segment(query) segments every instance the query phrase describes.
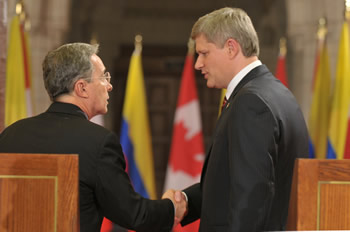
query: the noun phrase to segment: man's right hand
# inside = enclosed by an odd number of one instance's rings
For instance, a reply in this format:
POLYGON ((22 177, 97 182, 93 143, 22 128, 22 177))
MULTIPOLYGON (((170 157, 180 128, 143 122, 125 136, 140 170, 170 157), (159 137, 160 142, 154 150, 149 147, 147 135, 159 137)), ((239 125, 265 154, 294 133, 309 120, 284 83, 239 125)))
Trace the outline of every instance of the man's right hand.
POLYGON ((182 193, 182 192, 178 190, 176 191, 172 189, 169 189, 163 194, 162 199, 166 198, 170 199, 173 203, 175 208, 175 214, 174 223, 173 227, 176 227, 181 221, 187 212, 187 202, 185 197, 182 193))

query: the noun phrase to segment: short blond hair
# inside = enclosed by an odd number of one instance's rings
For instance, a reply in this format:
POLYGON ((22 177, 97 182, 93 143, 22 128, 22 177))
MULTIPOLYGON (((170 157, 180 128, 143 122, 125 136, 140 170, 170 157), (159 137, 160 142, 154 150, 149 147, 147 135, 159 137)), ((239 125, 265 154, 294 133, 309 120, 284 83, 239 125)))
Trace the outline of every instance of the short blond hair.
POLYGON ((258 56, 259 54, 259 42, 257 34, 255 29, 250 18, 245 11, 241 10, 243 9, 226 7, 214 11, 199 18, 192 28, 191 37, 193 39, 200 35, 204 35, 209 42, 216 44, 216 46, 222 48, 227 40, 231 38, 235 40, 240 44, 243 53, 245 57, 258 56))

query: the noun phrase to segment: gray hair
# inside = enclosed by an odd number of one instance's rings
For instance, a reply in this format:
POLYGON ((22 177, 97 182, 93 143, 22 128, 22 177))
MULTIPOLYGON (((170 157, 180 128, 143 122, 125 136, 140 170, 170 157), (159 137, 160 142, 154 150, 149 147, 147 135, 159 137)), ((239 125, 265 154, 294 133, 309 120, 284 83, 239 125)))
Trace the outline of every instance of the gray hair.
POLYGON ((86 79, 89 83, 91 80, 93 66, 90 59, 93 54, 97 54, 99 45, 92 45, 84 43, 69 43, 71 44, 66 44, 56 49, 49 52, 46 56, 42 64, 44 84, 49 96, 52 101, 57 97, 62 94, 69 93, 73 90, 75 82, 80 79, 86 79))
POLYGON ((250 18, 249 17, 246 12, 238 8, 234 8, 226 7, 214 11, 199 18, 192 28, 191 37, 193 39, 203 34, 209 42, 214 43, 218 47, 222 48, 227 40, 231 38, 236 40, 240 44, 243 53, 245 57, 258 56, 259 54, 259 42, 258 37, 250 18))

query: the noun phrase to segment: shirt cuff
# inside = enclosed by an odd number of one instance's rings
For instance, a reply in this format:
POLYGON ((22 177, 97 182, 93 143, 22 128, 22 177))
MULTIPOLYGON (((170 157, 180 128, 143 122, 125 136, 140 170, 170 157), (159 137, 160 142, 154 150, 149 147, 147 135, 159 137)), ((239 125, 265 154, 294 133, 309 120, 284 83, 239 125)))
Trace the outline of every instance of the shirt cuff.
POLYGON ((187 203, 188 203, 188 199, 187 195, 183 190, 182 193, 185 197, 187 203))

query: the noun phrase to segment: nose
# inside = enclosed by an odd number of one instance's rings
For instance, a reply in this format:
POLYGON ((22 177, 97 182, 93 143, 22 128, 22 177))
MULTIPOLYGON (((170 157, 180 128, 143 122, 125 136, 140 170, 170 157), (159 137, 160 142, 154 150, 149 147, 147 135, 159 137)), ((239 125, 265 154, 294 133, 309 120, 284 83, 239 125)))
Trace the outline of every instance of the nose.
POLYGON ((107 86, 107 90, 108 92, 112 91, 113 87, 114 86, 110 83, 109 82, 107 86))
POLYGON ((200 57, 199 55, 195 63, 195 66, 194 66, 196 70, 200 70, 203 66, 203 63, 200 57))

